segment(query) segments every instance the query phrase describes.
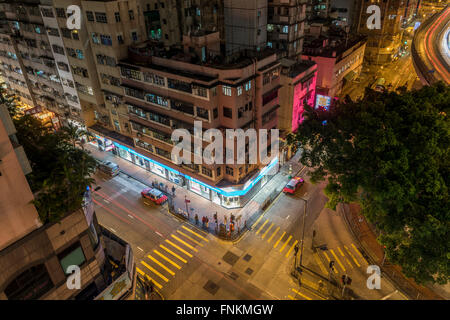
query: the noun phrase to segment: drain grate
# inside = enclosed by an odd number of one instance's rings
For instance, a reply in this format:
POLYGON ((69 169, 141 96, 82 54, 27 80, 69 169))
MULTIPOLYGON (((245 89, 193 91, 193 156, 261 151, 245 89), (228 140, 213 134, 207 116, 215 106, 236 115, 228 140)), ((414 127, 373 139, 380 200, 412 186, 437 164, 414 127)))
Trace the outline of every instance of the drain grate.
POLYGON ((203 288, 204 289, 211 294, 214 295, 216 294, 219 288, 219 286, 212 281, 210 280, 208 280, 208 281, 203 288))
POLYGON ((251 255, 247 254, 243 257, 244 260, 248 262, 248 260, 249 262, 252 257, 251 255))
POLYGON ((245 272, 246 274, 251 275, 253 273, 253 269, 249 268, 247 268, 245 272))
POLYGON ((221 258, 226 262, 231 265, 234 265, 240 257, 229 251, 221 258))

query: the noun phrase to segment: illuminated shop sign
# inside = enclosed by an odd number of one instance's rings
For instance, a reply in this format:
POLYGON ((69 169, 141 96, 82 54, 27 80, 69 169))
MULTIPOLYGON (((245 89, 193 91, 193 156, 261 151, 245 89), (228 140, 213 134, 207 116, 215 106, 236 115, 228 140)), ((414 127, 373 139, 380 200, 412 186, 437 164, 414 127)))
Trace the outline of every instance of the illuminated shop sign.
POLYGON ((316 96, 316 103, 315 107, 316 109, 318 108, 326 110, 328 110, 330 105, 331 105, 331 97, 318 94, 316 96))

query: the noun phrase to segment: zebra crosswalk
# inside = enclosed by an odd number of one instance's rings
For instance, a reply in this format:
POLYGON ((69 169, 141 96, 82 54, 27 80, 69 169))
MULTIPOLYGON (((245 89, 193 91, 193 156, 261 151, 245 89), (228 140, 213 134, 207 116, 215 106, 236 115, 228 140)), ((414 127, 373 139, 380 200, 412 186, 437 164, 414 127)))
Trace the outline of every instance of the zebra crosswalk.
POLYGON ((189 260, 193 258, 198 251, 197 247, 203 247, 205 243, 210 242, 207 238, 207 234, 197 229, 183 225, 161 243, 157 248, 147 254, 138 264, 136 268, 139 277, 143 280, 145 279, 151 281, 157 288, 161 289, 171 281, 182 268, 188 264, 189 260))

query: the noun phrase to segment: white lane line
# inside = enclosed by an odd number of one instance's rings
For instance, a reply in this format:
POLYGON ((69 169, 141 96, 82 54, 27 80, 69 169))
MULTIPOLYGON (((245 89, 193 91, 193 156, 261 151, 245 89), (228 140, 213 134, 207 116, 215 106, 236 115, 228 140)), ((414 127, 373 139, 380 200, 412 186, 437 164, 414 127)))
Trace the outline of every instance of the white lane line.
POLYGON ((154 232, 159 235, 161 237, 162 237, 164 236, 160 233, 156 231, 154 232))
POLYGON ((145 251, 143 249, 138 246, 137 245, 137 249, 140 249, 138 250, 145 251))
POLYGON ((129 214, 127 215, 132 219, 134 219, 134 217, 129 214))
POLYGON ((112 232, 117 233, 115 229, 114 231, 114 229, 110 227, 111 228, 109 228, 112 232))
POLYGON ((289 214, 286 218, 286 221, 290 216, 289 214))
POLYGON ((103 201, 109 204, 110 202, 108 200, 104 199, 103 200, 103 201))

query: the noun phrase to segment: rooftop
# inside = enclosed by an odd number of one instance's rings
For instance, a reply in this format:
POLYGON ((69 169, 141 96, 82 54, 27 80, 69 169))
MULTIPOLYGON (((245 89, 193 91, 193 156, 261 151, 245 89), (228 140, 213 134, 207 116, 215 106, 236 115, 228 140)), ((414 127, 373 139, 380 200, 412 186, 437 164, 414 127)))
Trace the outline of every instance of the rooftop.
POLYGON ((314 61, 308 60, 304 60, 296 61, 283 58, 283 59, 280 60, 281 66, 282 64, 283 69, 282 73, 287 76, 291 78, 295 78, 296 77, 300 74, 304 72, 312 67, 316 64, 314 61))
POLYGON ((303 54, 310 56, 333 57, 339 57, 343 53, 349 49, 355 46, 359 46, 363 44, 366 40, 366 36, 356 35, 348 35, 348 40, 346 37, 345 32, 344 35, 329 34, 325 35, 320 35, 319 37, 309 36, 305 36, 305 41, 303 47, 303 54))

